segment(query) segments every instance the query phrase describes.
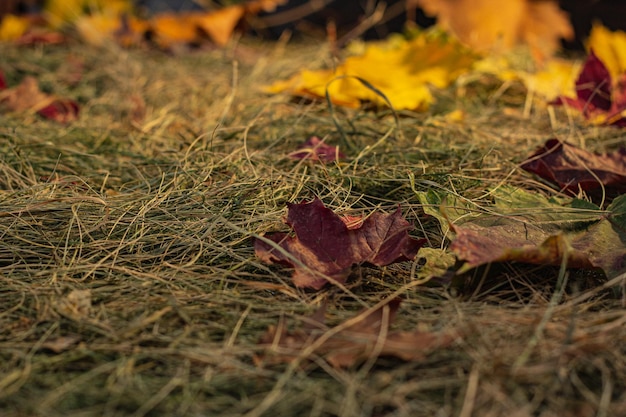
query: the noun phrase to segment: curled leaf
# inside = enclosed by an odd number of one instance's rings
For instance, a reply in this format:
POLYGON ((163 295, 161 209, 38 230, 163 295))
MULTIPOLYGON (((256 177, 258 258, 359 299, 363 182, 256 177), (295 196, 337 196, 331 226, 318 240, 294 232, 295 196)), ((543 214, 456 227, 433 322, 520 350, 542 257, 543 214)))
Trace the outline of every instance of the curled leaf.
POLYGON ((592 194, 604 194, 610 198, 626 193, 626 148, 622 148, 610 154, 600 154, 592 153, 556 139, 550 139, 525 161, 521 164, 521 168, 538 176, 558 185, 563 190, 576 194, 581 190, 592 194))
POLYGON ((626 195, 618 196, 604 212, 587 202, 584 208, 578 208, 581 204, 574 200, 568 204, 541 198, 530 193, 517 190, 512 195, 509 203, 497 201, 506 198, 503 194, 497 195, 496 205, 491 212, 451 226, 455 236, 450 247, 457 257, 465 263, 460 272, 494 262, 513 261, 541 265, 561 265, 564 261, 569 268, 602 269, 610 280, 626 271, 626 195))

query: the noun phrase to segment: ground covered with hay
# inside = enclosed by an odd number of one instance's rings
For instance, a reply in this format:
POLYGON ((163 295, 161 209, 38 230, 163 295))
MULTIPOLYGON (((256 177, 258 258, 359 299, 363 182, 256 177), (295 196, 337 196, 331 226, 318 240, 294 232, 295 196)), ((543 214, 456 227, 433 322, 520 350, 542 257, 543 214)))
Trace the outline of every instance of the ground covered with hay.
POLYGON ((261 86, 290 75, 305 64, 329 65, 332 54, 323 46, 303 42, 260 45, 247 41, 228 49, 171 55, 155 51, 84 47, 78 44, 29 48, 1 45, 2 67, 11 85, 27 74, 38 78, 42 90, 77 99, 82 108, 78 121, 63 125, 32 114, 10 113, 0 115, 0 409, 3 416, 445 416, 626 416, 626 321, 622 296, 595 273, 570 270, 567 288, 557 288, 560 268, 504 264, 476 271, 451 284, 417 283, 423 259, 381 267, 358 267, 343 287, 329 286, 319 291, 295 289, 285 268, 263 264, 254 255, 253 238, 285 227, 286 203, 318 198, 337 213, 391 212, 400 205, 406 218, 416 226, 410 235, 427 238, 426 249, 448 245, 438 222, 426 215, 415 192, 442 189, 485 205, 485 190, 504 184, 552 196, 559 193, 519 169, 519 163, 552 136, 565 139, 593 151, 613 151, 625 141, 619 128, 590 126, 558 109, 551 114, 544 106, 528 107, 525 88, 484 77, 441 91, 429 112, 394 114, 387 110, 351 110, 261 93, 261 86), (295 330, 325 302, 327 324, 333 326, 393 295, 404 298, 391 328, 433 330, 464 329, 462 338, 413 362, 383 356, 347 367, 334 367, 314 352, 287 365, 267 359, 274 354, 257 343, 270 326, 280 323, 295 330), (341 148, 347 159, 334 163, 317 163, 288 157, 300 143, 314 134, 341 148), (71 78, 71 65, 81 57, 80 78, 71 78), (456 109, 465 113, 461 122, 446 116, 456 109))

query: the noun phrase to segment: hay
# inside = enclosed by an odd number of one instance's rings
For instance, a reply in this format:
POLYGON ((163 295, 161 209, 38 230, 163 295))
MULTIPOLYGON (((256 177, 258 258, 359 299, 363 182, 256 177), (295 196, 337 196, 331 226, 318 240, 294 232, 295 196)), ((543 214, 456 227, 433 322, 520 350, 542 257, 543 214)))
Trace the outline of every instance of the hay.
POLYGON ((620 297, 595 285, 570 285, 558 304, 551 303, 559 270, 505 265, 494 285, 479 288, 470 277, 466 290, 410 285, 412 265, 358 269, 345 292, 331 288, 315 294, 292 287, 286 270, 260 264, 254 256, 250 237, 284 227, 285 203, 318 196, 339 213, 376 209, 391 210, 399 204, 431 248, 446 246, 437 223, 424 217, 414 191, 444 188, 478 202, 487 187, 504 182, 546 193, 555 193, 515 168, 521 159, 552 134, 598 151, 624 142, 618 131, 573 125, 562 112, 555 127, 544 109, 534 108, 528 120, 518 113, 503 111, 503 105, 523 109, 525 96, 519 87, 500 92, 490 79, 448 91, 429 113, 399 115, 403 135, 387 135, 397 125, 393 113, 334 109, 340 127, 355 148, 347 162, 325 165, 291 161, 286 155, 313 133, 337 145, 342 139, 326 105, 264 96, 258 87, 313 62, 324 63, 328 58, 325 48, 308 44, 260 45, 245 42, 233 50, 190 53, 174 57, 152 51, 96 50, 82 46, 24 49, 2 45, 2 69, 14 79, 34 74, 48 92, 76 97, 82 105, 81 119, 67 127, 22 114, 2 114, 0 176, 0 407, 3 416, 204 416, 208 415, 465 416, 476 415, 553 416, 616 416, 626 414, 626 328, 620 297), (268 326, 285 319, 291 327, 329 298, 328 322, 336 323, 398 291, 405 299, 394 326, 405 329, 467 329, 464 339, 416 364, 380 358, 372 368, 333 369, 321 359, 295 367, 256 367, 257 340, 268 326), (66 84, 62 65, 71 56, 83 56, 85 70, 78 84, 66 84), (467 111, 466 122, 448 122, 443 115, 458 108, 467 111))

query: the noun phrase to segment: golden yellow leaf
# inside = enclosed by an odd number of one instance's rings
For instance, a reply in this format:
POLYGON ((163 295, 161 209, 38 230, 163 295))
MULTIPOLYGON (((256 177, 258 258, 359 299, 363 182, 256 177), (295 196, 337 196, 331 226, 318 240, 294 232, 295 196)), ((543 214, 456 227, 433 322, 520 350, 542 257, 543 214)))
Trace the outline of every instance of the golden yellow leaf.
POLYGON ((0 41, 7 41, 14 40, 19 38, 26 32, 30 25, 29 19, 24 17, 7 14, 2 19, 0 26, 0 41))
POLYGON ((121 21, 119 16, 109 14, 97 13, 98 14, 80 16, 74 23, 76 30, 84 41, 94 45, 100 45, 104 44, 106 40, 112 38, 112 34, 121 26, 121 21))
POLYGON ((622 74, 626 73, 626 33, 622 31, 616 31, 614 32, 599 24, 594 24, 591 31, 589 39, 587 44, 588 48, 593 50, 595 54, 605 65, 614 80, 622 74))
POLYGON ((117 16, 123 13, 130 13, 132 10, 132 2, 129 0, 47 0, 44 7, 44 14, 48 22, 53 29, 75 21, 79 18, 87 14, 92 14, 103 13, 117 16))
POLYGON ((392 39, 386 42, 367 45, 361 55, 349 57, 334 70, 303 71, 286 81, 280 81, 267 88, 268 92, 276 93, 285 91, 295 95, 316 98, 324 98, 327 92, 332 101, 336 104, 357 108, 362 102, 370 102, 382 107, 387 104, 381 93, 387 98, 395 109, 425 110, 433 100, 429 86, 445 88, 461 74, 469 70, 476 57, 458 43, 432 32, 421 34, 411 40, 402 40, 392 39))
POLYGON ((509 56, 505 54, 490 54, 474 63, 473 69, 475 73, 484 74, 489 74, 497 76, 501 81, 511 81, 519 79, 518 70, 515 69, 513 64, 512 64, 509 56))
POLYGON ((581 66, 580 62, 556 58, 552 58, 546 61, 541 65, 530 65, 535 68, 528 69, 528 62, 517 62, 518 54, 491 54, 476 62, 473 68, 476 74, 489 74, 495 76, 503 82, 520 81, 535 95, 544 100, 551 101, 560 96, 575 96, 575 82, 578 76, 581 66))
POLYGON ((550 101, 555 99, 560 96, 576 96, 575 87, 575 83, 581 68, 580 62, 576 62, 560 59, 552 59, 547 61, 542 69, 534 73, 520 72, 519 75, 529 91, 550 101))
POLYGON ((439 25, 454 34, 464 43, 480 51, 486 50, 499 52, 510 49, 519 43, 529 44, 536 58, 540 60, 553 54, 558 47, 560 38, 569 39, 573 37, 573 30, 565 12, 561 11, 555 1, 509 0, 505 2, 497 0, 411 0, 411 2, 422 7, 427 14, 437 16, 439 25))

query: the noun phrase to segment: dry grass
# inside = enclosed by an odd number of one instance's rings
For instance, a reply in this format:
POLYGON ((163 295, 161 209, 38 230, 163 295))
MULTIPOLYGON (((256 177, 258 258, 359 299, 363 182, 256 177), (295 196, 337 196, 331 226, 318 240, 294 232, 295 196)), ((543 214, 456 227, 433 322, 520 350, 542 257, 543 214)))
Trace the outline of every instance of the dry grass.
POLYGON ((488 285, 479 287, 480 271, 462 289, 410 285, 410 265, 360 269, 349 283, 350 294, 334 288, 315 293, 294 289, 285 270, 260 264, 253 255, 251 237, 281 227, 286 203, 318 196, 335 211, 390 210, 400 202, 408 219, 417 225, 414 235, 426 235, 430 247, 446 246, 437 224, 424 216, 413 189, 444 188, 478 200, 486 188, 502 182, 546 193, 555 193, 515 168, 525 155, 553 134, 599 151, 624 143, 619 130, 586 127, 558 112, 555 127, 544 109, 534 108, 529 119, 522 116, 526 95, 518 85, 502 91, 494 80, 478 80, 461 89, 449 89, 429 113, 401 115, 402 139, 396 137, 394 117, 387 112, 337 110, 337 118, 352 148, 346 163, 325 165, 291 161, 286 155, 313 133, 337 144, 343 140, 324 103, 286 102, 284 97, 267 97, 258 91, 260 85, 291 74, 299 66, 330 62, 325 47, 310 45, 258 45, 245 42, 235 50, 200 52, 171 56, 155 52, 69 47, 22 49, 2 45, 0 66, 13 84, 26 74, 37 76, 45 90, 78 98, 82 106, 81 120, 66 127, 25 114, 2 114, 0 132, 0 408, 3 416, 296 416, 617 416, 626 415, 626 317, 620 300, 596 278, 573 272, 566 292, 555 300, 558 269, 503 265, 488 285), (282 366, 256 367, 252 360, 259 336, 282 317, 294 326, 328 297, 328 321, 335 324, 399 290, 405 299, 394 327, 409 329, 466 328, 464 339, 418 363, 380 358, 373 368, 335 369, 320 360, 297 367, 282 366), (83 57, 84 73, 77 85, 67 82, 67 58, 83 57), (452 124, 442 116, 453 109, 465 110, 467 121, 452 124))

